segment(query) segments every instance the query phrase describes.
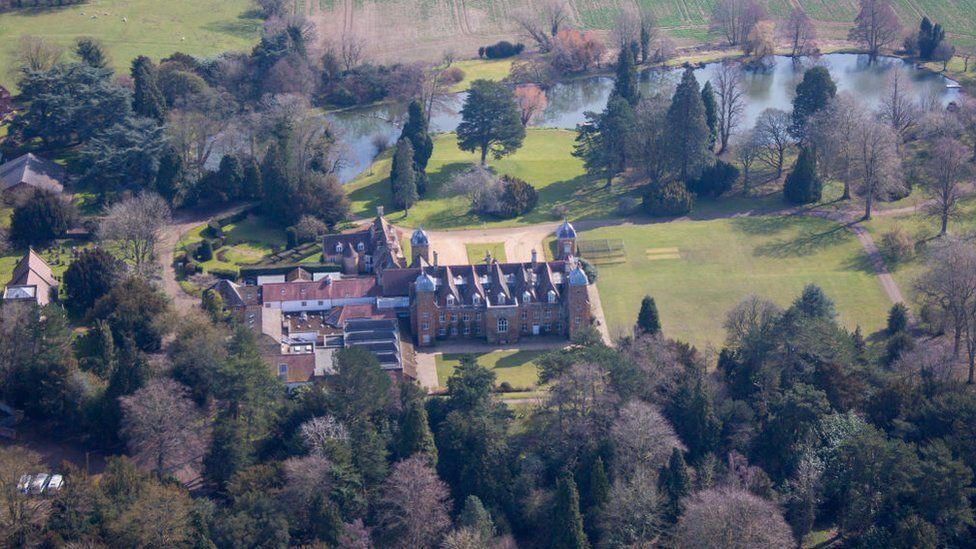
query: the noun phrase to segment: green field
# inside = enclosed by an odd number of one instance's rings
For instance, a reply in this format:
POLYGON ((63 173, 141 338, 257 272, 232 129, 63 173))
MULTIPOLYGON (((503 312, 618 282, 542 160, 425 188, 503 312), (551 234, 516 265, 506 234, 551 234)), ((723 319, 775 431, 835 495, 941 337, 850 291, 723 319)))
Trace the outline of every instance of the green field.
POLYGON ((490 252, 492 258, 496 259, 501 262, 506 262, 507 260, 503 242, 496 242, 484 244, 465 244, 468 260, 470 264, 478 264, 484 261, 487 252, 490 252))
MULTIPOLYGON (((496 385, 507 381, 514 389, 535 389, 538 382, 538 368, 534 361, 546 351, 513 351, 497 351, 475 355, 479 364, 493 371, 496 375, 496 385)), ((436 354, 436 367, 439 385, 445 387, 447 380, 459 364, 463 355, 457 354, 436 354)))
MULTIPOLYGON (((284 232, 280 228, 270 225, 262 216, 251 215, 239 222, 223 226, 225 245, 214 250, 214 258, 201 264, 205 271, 211 271, 215 269, 236 269, 240 267, 259 263, 267 256, 283 248, 285 244, 284 232)), ((201 224, 182 236, 177 249, 187 252, 203 239, 202 233, 206 228, 206 224, 201 224)), ((317 259, 318 251, 310 257, 317 259)))
POLYGON ((509 75, 512 63, 512 59, 488 60, 475 59, 473 60, 466 60, 457 62, 452 65, 464 70, 464 79, 453 87, 451 91, 459 92, 468 89, 472 81, 482 79, 496 81, 502 80, 509 75))
POLYGON ((597 285, 611 334, 629 331, 636 317, 641 299, 647 293, 655 298, 661 315, 665 334, 705 348, 710 345, 719 346, 724 338, 724 313, 745 297, 755 294, 787 306, 808 283, 817 283, 836 303, 841 322, 851 330, 859 324, 867 334, 881 328, 891 305, 876 279, 859 244, 851 233, 829 221, 806 217, 757 216, 705 221, 683 221, 603 228, 582 232, 580 239, 622 239, 627 259, 625 263, 600 266, 597 285))
MULTIPOLYGON (((231 50, 249 49, 260 35, 261 21, 250 14, 252 3, 248 0, 95 0, 90 3, 60 8, 19 10, 0 15, 0 67, 10 67, 21 35, 34 35, 68 46, 78 37, 87 36, 95 37, 107 45, 111 60, 116 69, 127 74, 130 61, 138 55, 146 55, 156 60, 177 51, 204 56, 231 50)), ((14 79, 10 70, 0 71, 0 82, 10 87, 14 79)))
POLYGON ((606 190, 601 182, 591 182, 583 173, 582 161, 571 156, 575 132, 566 130, 529 129, 523 146, 517 153, 499 160, 490 160, 490 166, 497 174, 507 174, 524 179, 539 191, 538 206, 526 215, 508 220, 484 218, 470 212, 465 198, 448 196, 445 187, 451 176, 477 163, 478 155, 458 150, 454 133, 438 135, 434 140, 434 152, 428 165, 429 184, 427 196, 410 209, 409 216, 405 217, 392 206, 388 176, 392 157, 389 152, 381 156, 370 169, 346 186, 352 205, 352 215, 362 217, 371 216, 378 205, 384 205, 392 222, 409 226, 423 225, 430 228, 462 228, 486 225, 509 226, 543 222, 561 218, 553 212, 557 205, 566 206, 572 219, 612 216, 620 197, 634 190, 617 184, 612 190, 606 190))

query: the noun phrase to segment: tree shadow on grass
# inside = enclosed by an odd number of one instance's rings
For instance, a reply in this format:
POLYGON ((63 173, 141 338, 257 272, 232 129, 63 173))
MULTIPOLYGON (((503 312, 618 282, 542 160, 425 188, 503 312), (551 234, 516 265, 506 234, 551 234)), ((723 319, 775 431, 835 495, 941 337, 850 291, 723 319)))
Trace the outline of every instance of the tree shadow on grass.
POLYGON ((807 256, 833 246, 845 243, 850 237, 843 226, 838 225, 825 231, 804 230, 794 238, 761 244, 755 248, 754 255, 764 257, 783 258, 807 256))
POLYGON ((249 40, 258 36, 261 26, 261 20, 245 17, 246 14, 242 14, 235 20, 221 21, 211 22, 201 28, 207 31, 224 34, 245 40, 249 40))
POLYGON ((510 368, 516 368, 524 366, 534 359, 538 357, 538 353, 530 351, 519 351, 515 353, 501 358, 496 362, 495 369, 510 368))

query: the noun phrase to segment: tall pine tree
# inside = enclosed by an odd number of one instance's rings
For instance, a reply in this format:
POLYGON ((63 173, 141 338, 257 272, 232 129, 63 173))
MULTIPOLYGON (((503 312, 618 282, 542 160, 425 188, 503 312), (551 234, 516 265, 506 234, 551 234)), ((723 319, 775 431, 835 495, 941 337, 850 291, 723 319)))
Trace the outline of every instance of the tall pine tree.
POLYGON ((829 72, 825 67, 817 66, 806 71, 801 82, 796 87, 796 93, 793 103, 792 123, 789 132, 798 139, 805 140, 805 126, 810 117, 827 106, 830 101, 836 94, 836 86, 829 72))
POLYGON ((709 150, 709 131, 705 115, 705 109, 698 84, 693 71, 689 66, 684 72, 681 80, 676 89, 666 116, 668 136, 668 151, 671 165, 681 181, 687 181, 698 177, 706 162, 709 150))
POLYGON ((606 180, 606 186, 610 188, 614 176, 624 171, 634 146, 634 130, 636 123, 636 115, 628 102, 621 97, 612 96, 603 112, 598 114, 590 112, 585 113, 588 123, 579 125, 573 155, 583 159, 585 171, 592 176, 603 176, 606 180))
POLYGON ((416 173, 414 167, 414 151, 409 139, 401 138, 397 143, 392 163, 390 177, 394 205, 408 213, 410 207, 418 200, 418 193, 416 181, 416 173))
POLYGON ((804 204, 818 202, 822 195, 822 182, 817 173, 815 161, 812 153, 804 146, 801 150, 793 169, 784 182, 784 195, 787 201, 793 204, 804 204))
POLYGON ((638 315, 636 328, 638 332, 645 334, 650 334, 655 335, 660 333, 661 329, 660 322, 655 300, 651 296, 647 295, 642 300, 640 310, 638 315))
POLYGON ((680 449, 674 447, 667 466, 662 467, 659 476, 659 486, 661 491, 667 498, 667 515, 670 521, 676 521, 683 511, 682 499, 690 495, 692 487, 691 474, 680 449))
POLYGON ((571 477, 567 476, 558 480, 557 484, 551 525, 552 529, 550 540, 551 546, 555 549, 589 549, 589 544, 583 526, 582 518, 579 507, 579 497, 576 484, 571 477))
POLYGON ((428 420, 428 416, 424 402, 420 399, 412 399, 402 413, 400 423, 400 431, 397 443, 397 453, 401 459, 405 459, 415 454, 420 453, 428 457, 432 465, 437 465, 437 450, 428 420))
POLYGON ((635 64, 634 55, 631 48, 625 47, 620 50, 617 61, 616 70, 616 77, 612 94, 614 96, 622 98, 628 102, 632 107, 636 105, 639 99, 639 92, 637 84, 637 75, 634 66, 635 64))
POLYGON ((158 84, 157 68, 147 56, 139 56, 132 62, 131 73, 134 82, 133 111, 142 116, 154 119, 161 124, 165 122, 166 116, 166 103, 158 84))
POLYGON ((705 118, 709 133, 709 148, 713 149, 717 139, 718 107, 713 88, 709 80, 703 85, 701 93, 702 100, 705 111, 705 118))
POLYGON ((407 138, 413 147, 413 159, 417 180, 417 190, 419 196, 423 196, 426 192, 427 181, 426 168, 433 151, 433 144, 428 127, 428 123, 423 111, 422 105, 417 101, 412 101, 408 108, 408 117, 399 139, 407 138))

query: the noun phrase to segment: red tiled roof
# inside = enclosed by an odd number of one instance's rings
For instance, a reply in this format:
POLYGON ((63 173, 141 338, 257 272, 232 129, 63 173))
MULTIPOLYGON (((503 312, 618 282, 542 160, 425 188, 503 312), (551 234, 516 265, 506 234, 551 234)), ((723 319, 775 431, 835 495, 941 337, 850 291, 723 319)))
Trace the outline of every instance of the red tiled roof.
POLYGON ((312 381, 314 375, 315 365, 315 356, 312 352, 303 354, 287 354, 267 356, 266 359, 271 370, 272 375, 284 382, 289 383, 299 383, 312 381), (279 365, 287 365, 287 373, 284 379, 279 378, 279 365))
POLYGON ((299 281, 280 283, 270 283, 262 285, 262 297, 264 302, 321 300, 351 298, 372 297, 378 295, 379 291, 374 277, 356 277, 329 281, 326 277, 319 281, 299 281))

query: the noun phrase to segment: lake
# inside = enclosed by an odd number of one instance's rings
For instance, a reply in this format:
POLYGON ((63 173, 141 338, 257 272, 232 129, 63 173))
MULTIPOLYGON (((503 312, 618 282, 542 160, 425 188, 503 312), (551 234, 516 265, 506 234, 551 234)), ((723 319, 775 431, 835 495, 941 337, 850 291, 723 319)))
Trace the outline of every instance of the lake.
MULTIPOLYGON (((918 69, 912 63, 898 58, 883 57, 870 64, 867 54, 829 54, 813 58, 804 58, 797 61, 790 57, 776 56, 767 68, 743 70, 743 79, 747 96, 743 125, 750 128, 761 111, 769 107, 790 111, 796 86, 807 68, 818 64, 827 67, 837 85, 838 91, 850 91, 872 108, 880 104, 891 71, 900 71, 910 82, 917 98, 937 98, 945 105, 959 94, 959 90, 945 87, 950 81, 940 75, 918 69)), ((344 162, 339 175, 343 182, 349 181, 368 168, 382 146, 395 142, 401 131, 401 123, 405 116, 405 107, 396 103, 361 108, 326 115, 341 138, 344 162)), ((595 76, 570 80, 554 85, 547 93, 548 105, 545 111, 531 126, 574 129, 586 111, 601 111, 605 106, 613 86, 613 77, 595 76)), ((643 92, 669 92, 680 79, 683 68, 654 68, 643 71, 639 76, 643 92)), ((460 93, 451 97, 444 109, 431 118, 431 132, 452 132, 460 120, 458 112, 466 94, 460 93)), ((708 64, 694 71, 701 86, 712 77, 719 64, 708 64)))

